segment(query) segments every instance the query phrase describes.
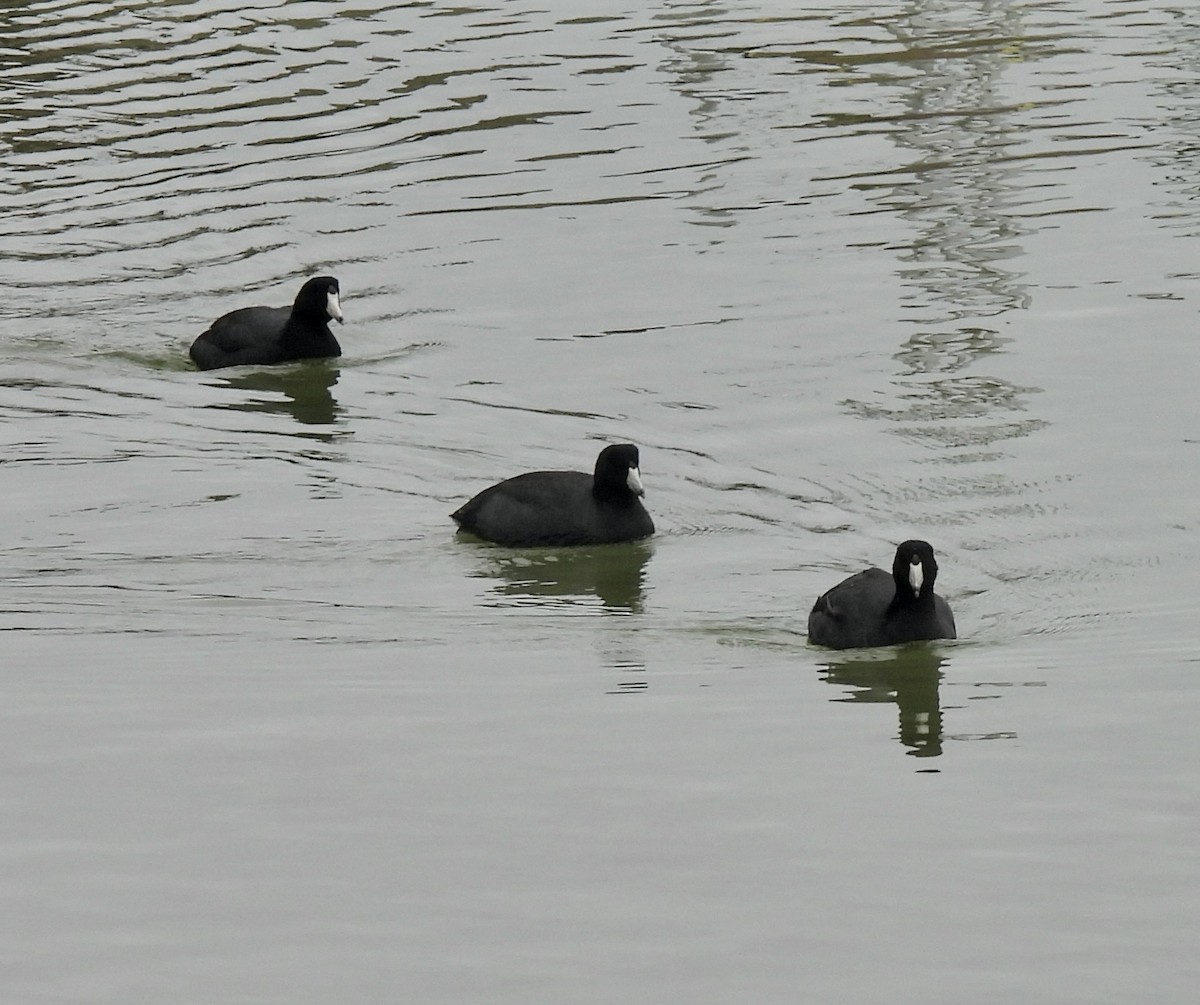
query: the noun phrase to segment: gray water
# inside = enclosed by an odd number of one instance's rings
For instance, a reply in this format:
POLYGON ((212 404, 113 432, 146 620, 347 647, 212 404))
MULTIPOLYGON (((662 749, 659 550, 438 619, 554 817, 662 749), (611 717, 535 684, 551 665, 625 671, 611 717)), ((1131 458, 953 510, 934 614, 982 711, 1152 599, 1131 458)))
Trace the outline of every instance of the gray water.
POLYGON ((1200 977, 1200 684, 1197 680, 1200 214, 1200 14, 1187 2, 1115 0, 783 4, 380 3, 53 2, 0 10, 1 481, 4 503, 0 797, 0 997, 5 1003, 438 1002, 1191 1003, 1200 977), (589 468, 602 442, 635 441, 659 534, 643 545, 521 553, 455 538, 447 513, 484 485, 527 469, 589 468), (839 655, 807 645, 805 615, 819 592, 915 535, 934 542, 960 640, 839 655), (240 305, 288 303, 305 276, 338 275, 346 319, 341 360, 197 374, 185 349, 213 318, 240 305))

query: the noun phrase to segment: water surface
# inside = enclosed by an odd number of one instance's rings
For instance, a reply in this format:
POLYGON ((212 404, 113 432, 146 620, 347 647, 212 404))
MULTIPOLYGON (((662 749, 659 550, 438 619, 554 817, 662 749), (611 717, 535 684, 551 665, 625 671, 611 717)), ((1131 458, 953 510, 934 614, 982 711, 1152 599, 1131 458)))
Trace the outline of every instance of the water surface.
POLYGON ((1169 2, 976 3, 659 5, 213 2, 58 3, 12 5, 0 15, 2 324, 0 407, 7 540, 0 603, 4 645, 3 894, 7 1002, 795 1002, 1191 1002, 1200 886, 1195 602, 1200 411, 1195 404, 1200 16, 1169 2), (657 536, 635 546, 522 553, 455 539, 447 514, 481 486, 526 469, 589 467, 603 442, 638 442, 657 536), (906 649, 834 654, 806 644, 805 614, 819 592, 915 535, 933 541, 962 639, 906 649), (287 303, 306 275, 337 274, 344 289, 341 360, 197 374, 185 348, 213 318, 239 305, 287 303))

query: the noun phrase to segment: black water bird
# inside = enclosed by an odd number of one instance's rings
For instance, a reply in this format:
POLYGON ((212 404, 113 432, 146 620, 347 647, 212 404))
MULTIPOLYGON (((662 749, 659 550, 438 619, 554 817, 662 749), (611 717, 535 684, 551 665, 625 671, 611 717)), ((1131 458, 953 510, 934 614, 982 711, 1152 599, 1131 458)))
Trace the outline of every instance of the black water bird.
POLYGON ((341 355, 341 348, 329 327, 329 320, 343 321, 339 300, 339 285, 337 279, 327 276, 311 278, 302 286, 291 307, 275 308, 259 306, 238 309, 222 316, 193 342, 189 355, 201 370, 243 365, 273 365, 301 359, 336 357, 341 355))
POLYGON ((635 540, 650 536, 654 531, 653 521, 641 502, 644 491, 640 477, 638 448, 630 443, 606 446, 599 454, 593 474, 575 471, 537 471, 516 476, 484 489, 451 515, 461 530, 495 543, 517 547, 603 544, 635 540))
POLYGON ((932 548, 926 541, 908 540, 898 545, 891 574, 877 568, 870 568, 849 577, 819 597, 808 618, 808 633, 810 642, 836 649, 884 646, 914 641, 957 637, 954 618, 948 603, 933 591, 938 569, 932 548))

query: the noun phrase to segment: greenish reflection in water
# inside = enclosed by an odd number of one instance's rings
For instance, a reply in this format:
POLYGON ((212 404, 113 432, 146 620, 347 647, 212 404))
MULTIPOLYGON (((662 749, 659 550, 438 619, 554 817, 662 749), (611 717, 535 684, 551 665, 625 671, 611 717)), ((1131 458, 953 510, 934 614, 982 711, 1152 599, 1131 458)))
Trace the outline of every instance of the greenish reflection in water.
POLYGON ((899 648, 880 658, 861 657, 828 662, 823 669, 823 679, 828 683, 848 689, 847 696, 836 700, 848 702, 879 703, 895 702, 899 710, 899 740, 911 756, 936 757, 942 753, 943 726, 939 687, 947 660, 935 650, 922 644, 899 648))
POLYGON ((340 369, 324 361, 314 361, 284 368, 222 375, 218 378, 222 386, 255 394, 237 402, 209 406, 247 412, 289 414, 302 425, 333 425, 344 410, 338 404, 332 392, 340 377, 340 369))
MULTIPOLYGON (((653 546, 644 541, 591 547, 517 550, 482 544, 477 545, 480 564, 472 576, 497 580, 491 589, 491 596, 500 605, 545 604, 576 604, 598 599, 604 611, 619 614, 642 613, 646 595, 645 568, 653 552, 653 546)), ((468 535, 461 535, 464 540, 475 541, 468 535)))

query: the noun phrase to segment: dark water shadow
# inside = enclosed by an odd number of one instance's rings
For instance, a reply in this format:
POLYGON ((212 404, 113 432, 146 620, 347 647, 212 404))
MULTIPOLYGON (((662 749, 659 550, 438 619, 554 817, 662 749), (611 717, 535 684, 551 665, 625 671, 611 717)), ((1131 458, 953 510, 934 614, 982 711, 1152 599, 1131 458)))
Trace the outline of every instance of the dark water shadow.
POLYGON ((643 610, 645 595, 645 567, 653 552, 652 546, 645 541, 611 545, 519 550, 495 547, 479 548, 480 569, 471 575, 496 580, 491 592, 505 603, 518 604, 557 603, 561 604, 584 603, 597 598, 606 612, 618 613, 639 613, 643 610))
POLYGON ((924 644, 916 644, 889 651, 877 659, 862 657, 831 661, 824 665, 823 680, 845 690, 844 696, 832 700, 844 702, 873 704, 894 702, 899 708, 899 741, 913 757, 936 757, 942 753, 943 728, 939 689, 945 658, 924 644))
POLYGON ((340 376, 340 368, 325 361, 314 361, 276 369, 220 375, 218 385, 252 393, 243 400, 209 406, 246 412, 290 414, 301 425, 332 425, 344 411, 338 404, 332 392, 340 376))

